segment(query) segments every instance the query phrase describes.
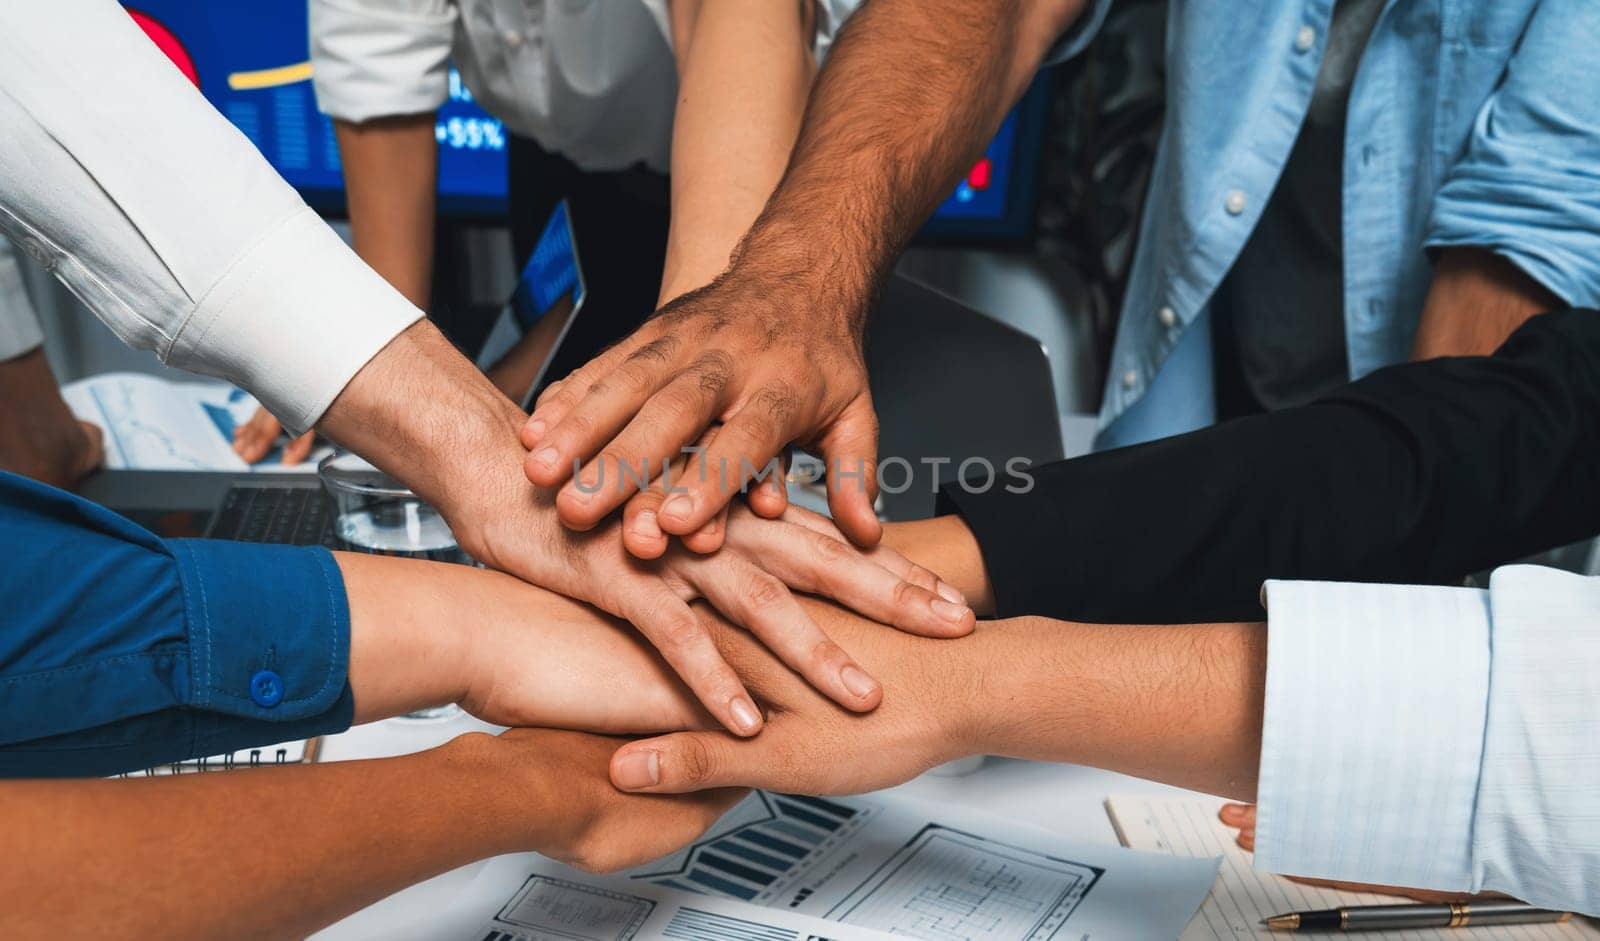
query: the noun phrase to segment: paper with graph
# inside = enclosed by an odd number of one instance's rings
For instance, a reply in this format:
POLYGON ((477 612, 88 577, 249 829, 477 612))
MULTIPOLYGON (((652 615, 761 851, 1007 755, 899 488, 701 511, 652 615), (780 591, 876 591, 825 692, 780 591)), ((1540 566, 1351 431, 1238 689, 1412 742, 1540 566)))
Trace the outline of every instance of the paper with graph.
MULTIPOLYGON (((770 909, 726 899, 687 894, 647 884, 631 885, 622 890, 607 888, 590 876, 567 877, 560 865, 541 859, 474 941, 746 941, 894 941, 892 936, 863 929, 847 929, 811 916, 770 909)), ((524 865, 521 857, 503 857, 490 864, 489 879, 501 875, 492 870, 524 865)))
MULTIPOLYGON (((1130 797, 1116 796, 1105 802, 1114 824, 1124 843, 1130 847, 1184 856, 1222 857, 1219 877, 1199 913, 1182 936, 1182 941, 1235 941, 1239 939, 1284 939, 1286 935, 1265 930, 1258 922, 1272 914, 1336 908, 1349 905, 1384 905, 1405 901, 1388 895, 1348 892, 1309 886, 1253 869, 1251 855, 1236 845, 1234 832, 1217 818, 1221 799, 1130 797)), ((1568 923, 1497 926, 1490 932, 1496 941, 1581 941, 1600 938, 1600 930, 1578 919, 1568 923)), ((1360 941, 1463 941, 1487 935, 1469 930, 1438 929, 1397 932, 1360 932, 1360 941)))
POLYGON ((105 466, 110 469, 220 471, 268 470, 314 472, 318 460, 330 450, 323 445, 304 463, 288 466, 281 465, 281 443, 254 465, 246 464, 232 449, 234 428, 251 418, 258 406, 255 399, 243 391, 220 381, 175 382, 161 377, 117 371, 79 380, 62 387, 63 398, 78 418, 99 425, 105 433, 105 466))
MULTIPOLYGON (((1137 852, 1114 846, 1074 845, 1043 831, 968 812, 900 800, 824 799, 755 793, 741 803, 700 840, 664 860, 616 876, 596 878, 551 864, 540 873, 626 896, 648 887, 688 898, 707 895, 823 919, 836 926, 828 937, 847 938, 849 928, 932 941, 1021 941, 1176 938, 1204 898, 1216 874, 1216 862, 1137 852)), ((627 941, 603 934, 560 936, 565 941, 627 941)), ((527 941, 546 941, 545 936, 526 934, 527 941)))

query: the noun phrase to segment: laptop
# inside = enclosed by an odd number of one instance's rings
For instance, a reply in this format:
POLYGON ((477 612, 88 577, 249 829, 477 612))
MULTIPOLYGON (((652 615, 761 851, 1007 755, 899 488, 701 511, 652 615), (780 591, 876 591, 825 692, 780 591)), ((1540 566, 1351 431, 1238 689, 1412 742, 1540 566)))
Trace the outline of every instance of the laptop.
POLYGON ((1044 343, 911 278, 896 273, 886 284, 878 308, 868 325, 865 352, 871 390, 880 421, 881 513, 890 520, 923 519, 935 514, 937 485, 957 480, 963 462, 971 460, 968 475, 982 476, 982 460, 995 468, 995 487, 1014 482, 1007 475, 1007 462, 1018 458, 1036 465, 1063 459, 1062 421, 1057 409, 1053 374, 1044 343), (911 465, 909 476, 903 464, 884 465, 892 457, 911 465))
POLYGON ((586 297, 586 283, 578 258, 576 237, 569 205, 564 199, 555 207, 521 274, 512 297, 492 327, 476 362, 501 388, 515 391, 510 397, 528 412, 544 387, 581 366, 582 362, 563 362, 581 350, 564 357, 564 341, 578 319, 586 297))

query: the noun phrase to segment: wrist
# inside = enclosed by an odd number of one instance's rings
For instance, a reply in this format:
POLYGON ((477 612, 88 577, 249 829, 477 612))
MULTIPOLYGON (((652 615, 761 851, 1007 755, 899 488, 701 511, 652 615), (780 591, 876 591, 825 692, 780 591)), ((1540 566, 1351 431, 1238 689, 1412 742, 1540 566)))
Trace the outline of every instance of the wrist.
POLYGON ((525 453, 517 436, 525 415, 502 394, 427 321, 418 321, 395 338, 354 376, 326 412, 318 430, 397 478, 443 514, 459 538, 470 537, 478 514, 487 512, 485 488, 502 489, 517 481, 529 488, 519 469, 525 453))
POLYGON ((466 625, 453 609, 451 585, 443 581, 444 576, 465 574, 467 570, 445 569, 442 564, 349 553, 333 554, 344 580, 350 615, 350 651, 348 676, 355 704, 354 725, 458 701, 466 696, 472 672, 468 660, 472 647, 465 635, 466 625))
POLYGON ((716 283, 739 284, 759 294, 768 309, 790 310, 796 316, 803 315, 814 324, 819 316, 859 344, 864 336, 866 320, 874 302, 880 278, 874 265, 858 259, 849 246, 833 238, 818 238, 812 225, 787 213, 772 214, 770 210, 759 219, 737 246, 727 270, 716 283))
POLYGON ((543 852, 567 839, 572 829, 586 824, 572 804, 571 780, 562 780, 546 759, 544 748, 555 747, 543 740, 562 734, 538 730, 514 729, 498 734, 475 732, 465 733, 428 752, 430 789, 450 793, 467 809, 462 816, 463 835, 472 848, 471 859, 517 852, 543 852))

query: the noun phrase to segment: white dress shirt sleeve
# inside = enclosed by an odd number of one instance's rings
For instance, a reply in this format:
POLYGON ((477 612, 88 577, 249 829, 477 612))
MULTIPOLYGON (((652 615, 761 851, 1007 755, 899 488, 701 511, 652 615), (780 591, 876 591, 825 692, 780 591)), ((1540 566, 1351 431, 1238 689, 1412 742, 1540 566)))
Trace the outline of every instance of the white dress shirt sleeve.
POLYGON ((421 313, 361 262, 143 34, 114 0, 53 0, 49 3, 0 3, 0 228, 42 262, 127 343, 154 351, 173 366, 228 379, 253 393, 294 432, 314 425, 348 379, 421 313))
POLYGON ((337 119, 358 123, 376 118, 427 113, 436 110, 447 101, 449 62, 459 14, 454 0, 309 0, 310 43, 313 79, 319 110, 337 119))
POLYGON ((1256 866, 1284 874, 1454 891, 1496 890, 1543 906, 1600 914, 1600 701, 1600 581, 1528 565, 1498 569, 1488 589, 1270 581, 1264 590, 1269 619, 1267 683, 1258 797, 1256 866))
POLYGON ((4 236, 0 236, 0 363, 9 360, 42 346, 43 337, 23 281, 12 244, 4 236))

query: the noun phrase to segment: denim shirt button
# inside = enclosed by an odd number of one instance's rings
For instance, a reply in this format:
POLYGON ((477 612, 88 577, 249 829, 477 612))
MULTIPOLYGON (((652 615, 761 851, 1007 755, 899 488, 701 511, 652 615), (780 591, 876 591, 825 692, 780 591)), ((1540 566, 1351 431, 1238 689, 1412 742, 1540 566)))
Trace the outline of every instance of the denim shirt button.
POLYGON ((269 670, 262 670, 255 673, 251 678, 249 687, 252 700, 260 707, 271 708, 279 704, 283 698, 284 686, 282 679, 276 672, 269 670))

